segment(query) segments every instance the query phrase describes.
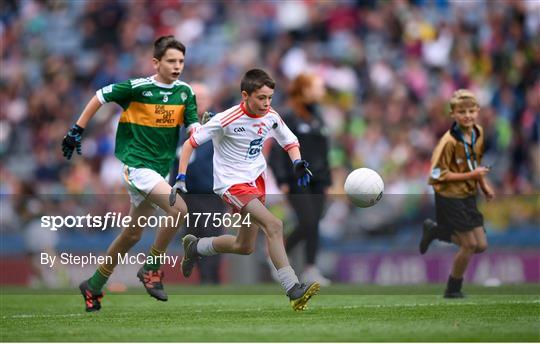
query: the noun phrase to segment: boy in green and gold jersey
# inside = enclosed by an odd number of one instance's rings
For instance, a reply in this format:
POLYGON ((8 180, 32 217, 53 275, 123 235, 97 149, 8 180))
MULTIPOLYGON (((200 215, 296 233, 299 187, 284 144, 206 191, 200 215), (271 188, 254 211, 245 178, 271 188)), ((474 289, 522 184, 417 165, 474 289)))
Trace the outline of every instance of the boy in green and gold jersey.
MULTIPOLYGON (((81 136, 89 121, 104 103, 115 102, 123 108, 116 135, 115 155, 123 164, 123 175, 131 198, 130 222, 108 248, 107 254, 112 262, 100 265, 92 277, 79 285, 86 304, 86 311, 98 311, 101 307, 102 289, 118 263, 118 257, 128 252, 141 238, 143 229, 140 225, 138 218, 152 216, 158 206, 168 215, 183 219, 179 214, 186 214, 187 206, 178 194, 174 206, 169 205, 169 196, 171 187, 164 178, 174 160, 181 125, 185 125, 189 132, 200 126, 198 121, 195 95, 191 87, 178 79, 184 67, 185 46, 172 36, 165 36, 157 39, 154 44, 153 63, 157 74, 146 78, 133 79, 104 87, 89 101, 76 123, 64 138, 62 145, 64 156, 69 160, 74 151, 81 155, 81 136)), ((162 284, 163 274, 160 268, 160 259, 146 259, 156 263, 147 263, 140 268, 137 275, 150 295, 161 301, 168 301, 162 284)), ((170 242, 176 233, 178 227, 172 226, 159 228, 149 255, 157 258, 163 256, 170 242)))

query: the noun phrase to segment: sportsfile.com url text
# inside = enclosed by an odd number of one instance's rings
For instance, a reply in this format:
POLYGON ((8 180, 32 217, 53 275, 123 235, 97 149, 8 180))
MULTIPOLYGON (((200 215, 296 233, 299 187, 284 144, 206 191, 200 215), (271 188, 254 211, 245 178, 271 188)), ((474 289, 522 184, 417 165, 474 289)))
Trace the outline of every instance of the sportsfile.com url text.
POLYGON ((176 216, 166 215, 140 216, 133 221, 133 217, 120 213, 112 212, 108 212, 104 215, 91 215, 91 214, 72 216, 53 216, 45 215, 41 217, 41 227, 56 231, 60 229, 85 228, 97 229, 103 231, 109 228, 146 228, 144 227, 156 228, 173 227, 178 228, 183 222, 187 226, 202 226, 206 227, 211 226, 215 227, 238 228, 244 225, 251 226, 250 215, 243 216, 238 213, 212 213, 208 212, 183 214, 179 212, 176 216))

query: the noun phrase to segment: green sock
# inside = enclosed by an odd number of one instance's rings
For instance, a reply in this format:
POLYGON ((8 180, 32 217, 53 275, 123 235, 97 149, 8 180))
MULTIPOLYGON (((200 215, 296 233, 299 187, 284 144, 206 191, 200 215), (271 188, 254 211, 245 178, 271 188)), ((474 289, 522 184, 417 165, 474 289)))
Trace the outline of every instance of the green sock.
POLYGON ((93 276, 89 279, 88 283, 93 292, 100 293, 106 283, 112 272, 110 272, 106 270, 100 266, 96 271, 93 276))
POLYGON ((148 255, 149 256, 151 256, 155 259, 148 259, 148 256, 146 262, 143 266, 144 270, 150 271, 149 270, 155 271, 159 270, 159 269, 161 265, 161 259, 156 258, 165 253, 160 251, 153 246, 152 246, 148 255))

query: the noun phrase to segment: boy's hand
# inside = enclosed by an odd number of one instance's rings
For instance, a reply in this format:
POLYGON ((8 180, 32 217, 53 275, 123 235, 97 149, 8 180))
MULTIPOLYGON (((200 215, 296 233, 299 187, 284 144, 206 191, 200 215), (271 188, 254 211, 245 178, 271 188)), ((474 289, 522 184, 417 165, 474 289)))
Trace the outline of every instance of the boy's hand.
POLYGON ((306 187, 310 182, 312 176, 313 176, 311 172, 308 168, 309 164, 307 161, 298 159, 293 162, 293 170, 296 177, 298 186, 306 187))
POLYGON ((177 193, 186 193, 188 192, 185 181, 186 179, 186 175, 181 173, 176 178, 176 182, 174 186, 172 187, 171 192, 169 196, 169 203, 171 207, 174 206, 174 205, 176 201, 176 197, 177 193))
POLYGON ((474 170, 473 172, 475 179, 479 180, 483 177, 489 173, 490 169, 489 167, 480 166, 475 169, 474 170))
POLYGON ((62 144, 62 149, 64 157, 70 160, 75 149, 78 155, 82 155, 82 147, 81 142, 84 129, 76 124, 74 124, 63 139, 62 144))

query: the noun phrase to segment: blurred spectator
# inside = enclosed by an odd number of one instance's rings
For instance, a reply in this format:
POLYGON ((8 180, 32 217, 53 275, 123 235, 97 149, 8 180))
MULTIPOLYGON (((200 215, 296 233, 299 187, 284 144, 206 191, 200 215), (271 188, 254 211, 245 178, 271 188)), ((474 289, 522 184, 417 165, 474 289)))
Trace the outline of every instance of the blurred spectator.
POLYGON ((283 117, 284 121, 299 140, 302 158, 309 162, 313 176, 308 186, 304 188, 299 185, 291 167, 290 157, 278 145, 274 145, 269 162, 282 192, 288 195, 289 202, 295 212, 297 225, 293 232, 287 237, 285 248, 288 253, 300 243, 305 243, 305 267, 300 279, 306 283, 313 282, 318 282, 323 286, 329 285, 330 281, 321 274, 316 264, 316 260, 319 249, 319 223, 323 215, 328 188, 331 184, 330 168, 328 159, 329 147, 328 137, 320 102, 324 99, 326 91, 323 80, 318 75, 302 73, 293 80, 288 94, 290 109, 283 117))

